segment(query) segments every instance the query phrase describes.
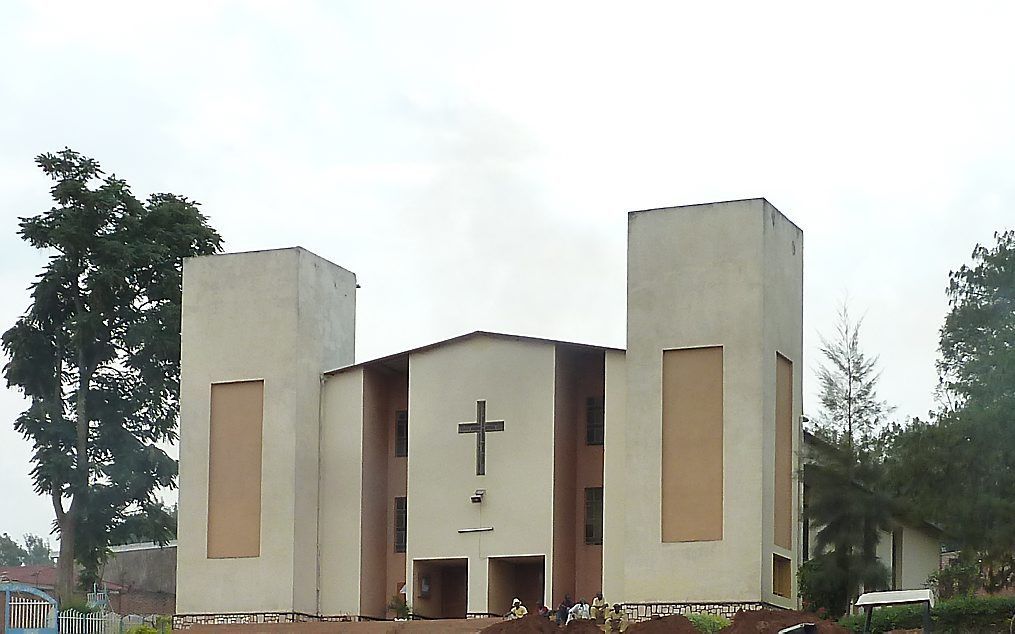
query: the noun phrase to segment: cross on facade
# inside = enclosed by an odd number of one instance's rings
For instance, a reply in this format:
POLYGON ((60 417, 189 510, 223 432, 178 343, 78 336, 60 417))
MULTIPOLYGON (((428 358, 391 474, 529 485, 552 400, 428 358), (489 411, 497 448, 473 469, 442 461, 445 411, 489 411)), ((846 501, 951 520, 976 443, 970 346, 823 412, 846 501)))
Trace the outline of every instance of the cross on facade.
POLYGON ((477 400, 477 407, 476 422, 460 423, 458 426, 458 433, 462 434, 469 433, 476 433, 476 475, 485 475, 486 432, 498 432, 504 430, 504 420, 490 421, 486 421, 486 401, 482 400, 477 400))

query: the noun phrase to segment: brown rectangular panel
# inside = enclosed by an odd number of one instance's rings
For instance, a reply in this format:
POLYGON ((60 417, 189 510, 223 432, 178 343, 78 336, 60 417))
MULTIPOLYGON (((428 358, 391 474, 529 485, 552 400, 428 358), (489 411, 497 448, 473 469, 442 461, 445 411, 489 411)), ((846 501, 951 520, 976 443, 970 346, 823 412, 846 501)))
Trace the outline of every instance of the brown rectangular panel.
POLYGON ((776 388, 775 421, 774 541, 776 545, 786 549, 792 549, 793 527, 792 509, 793 493, 792 473, 793 469, 793 426, 792 421, 793 387, 793 365, 791 361, 777 353, 776 358, 776 388))
POLYGON ((779 596, 790 598, 792 590, 792 568, 790 560, 777 554, 773 554, 773 593, 779 596))
POLYGON ((663 351, 662 381, 662 542, 715 541, 723 538, 723 350, 720 346, 663 351))
POLYGON ((208 489, 208 517, 207 558, 259 557, 260 551, 263 396, 263 380, 213 384, 211 388, 208 489))

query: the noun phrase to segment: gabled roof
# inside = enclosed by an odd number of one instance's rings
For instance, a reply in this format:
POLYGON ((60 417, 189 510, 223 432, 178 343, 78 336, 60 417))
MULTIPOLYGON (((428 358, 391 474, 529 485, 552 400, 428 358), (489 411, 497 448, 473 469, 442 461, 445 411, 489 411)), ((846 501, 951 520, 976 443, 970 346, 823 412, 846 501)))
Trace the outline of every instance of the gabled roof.
POLYGON ((390 367, 400 366, 406 363, 409 355, 473 339, 479 337, 486 337, 519 342, 560 345, 592 351, 625 351, 621 348, 579 343, 551 339, 484 331, 474 331, 469 333, 404 351, 331 370, 323 374, 332 375, 371 365, 382 365, 390 367))

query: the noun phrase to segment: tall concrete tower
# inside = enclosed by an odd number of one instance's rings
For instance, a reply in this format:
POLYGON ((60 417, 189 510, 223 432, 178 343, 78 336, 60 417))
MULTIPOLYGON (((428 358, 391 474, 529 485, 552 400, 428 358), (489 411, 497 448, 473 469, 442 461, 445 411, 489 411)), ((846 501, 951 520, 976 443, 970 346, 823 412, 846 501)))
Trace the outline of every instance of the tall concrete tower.
POLYGON ((180 480, 177 611, 182 614, 271 611, 316 613, 319 420, 321 373, 354 362, 356 275, 300 248, 197 257, 185 261, 182 325, 180 480))
POLYGON ((607 489, 604 579, 610 595, 635 603, 714 602, 795 606, 798 556, 796 457, 800 444, 802 333, 802 232, 764 198, 633 212, 629 216, 625 424, 607 428, 606 479, 616 476, 623 484, 607 489))

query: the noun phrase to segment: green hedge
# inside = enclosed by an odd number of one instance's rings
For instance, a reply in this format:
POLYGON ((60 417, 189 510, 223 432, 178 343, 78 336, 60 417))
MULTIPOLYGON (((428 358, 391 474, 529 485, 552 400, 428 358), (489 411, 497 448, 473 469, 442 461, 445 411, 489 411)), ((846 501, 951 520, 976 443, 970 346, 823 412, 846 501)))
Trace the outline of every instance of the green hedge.
MULTIPOLYGON (((1015 614, 1015 597, 1003 596, 989 597, 961 597, 938 603, 931 613, 935 634, 983 634, 1003 632, 1007 633, 1012 618, 1015 614)), ((922 606, 901 606, 895 607, 876 608, 872 620, 871 632, 875 634, 880 634, 895 629, 907 629, 920 628, 922 624, 922 606)), ((865 616, 860 614, 841 619, 840 623, 855 632, 862 632, 865 616)))
POLYGON ((696 630, 702 634, 715 634, 727 627, 731 624, 730 620, 722 616, 709 614, 687 614, 686 616, 694 626, 696 630))

